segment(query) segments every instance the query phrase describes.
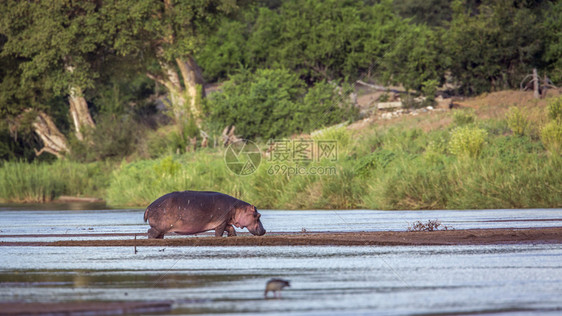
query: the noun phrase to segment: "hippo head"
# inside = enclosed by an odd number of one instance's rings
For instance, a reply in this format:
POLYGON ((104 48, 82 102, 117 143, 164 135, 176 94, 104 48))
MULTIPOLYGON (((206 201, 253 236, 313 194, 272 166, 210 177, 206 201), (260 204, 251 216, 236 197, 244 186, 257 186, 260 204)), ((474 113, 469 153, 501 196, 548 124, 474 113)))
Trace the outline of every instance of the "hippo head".
POLYGON ((260 220, 261 214, 257 210, 255 206, 248 204, 237 209, 235 215, 233 219, 233 225, 239 228, 246 228, 254 235, 260 236, 265 234, 266 232, 260 220))

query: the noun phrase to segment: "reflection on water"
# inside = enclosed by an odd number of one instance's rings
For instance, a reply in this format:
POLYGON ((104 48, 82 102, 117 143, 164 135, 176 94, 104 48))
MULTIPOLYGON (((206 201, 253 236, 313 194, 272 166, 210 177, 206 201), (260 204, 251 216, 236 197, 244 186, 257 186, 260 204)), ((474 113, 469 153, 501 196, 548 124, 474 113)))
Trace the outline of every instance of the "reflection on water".
MULTIPOLYGON (((172 300, 172 314, 299 314, 319 315, 473 313, 559 314, 562 310, 562 245, 529 245, 382 247, 378 246, 212 247, 137 247, 138 254, 130 247, 52 247, 4 246, 0 244, 0 301, 40 302, 87 301, 121 301, 172 300), (283 291, 283 299, 263 299, 265 282, 273 276, 291 280, 291 287, 283 291)), ((262 211, 264 227, 273 232, 300 231, 303 226, 310 231, 406 230, 408 222, 438 218, 447 225, 459 228, 480 227, 523 227, 560 226, 561 210, 518 210, 402 212, 356 211, 267 211, 262 211)), ((143 233, 148 226, 142 221, 142 210, 98 210, 64 211, 16 210, 4 208, 0 213, 0 241, 45 241, 46 237, 32 234, 61 234, 49 240, 74 239, 98 239, 100 233, 143 233)))
POLYGON ((173 300, 173 313, 269 313, 366 314, 409 314, 413 313, 529 311, 545 313, 562 311, 562 245, 499 245, 491 246, 357 247, 326 246, 296 247, 169 247, 163 250, 156 247, 142 247, 136 255, 126 247, 1 247, 4 254, 0 259, 0 296, 3 300, 32 301, 101 300, 173 300), (291 280, 291 288, 286 289, 281 300, 262 299, 265 282, 274 276, 291 280))

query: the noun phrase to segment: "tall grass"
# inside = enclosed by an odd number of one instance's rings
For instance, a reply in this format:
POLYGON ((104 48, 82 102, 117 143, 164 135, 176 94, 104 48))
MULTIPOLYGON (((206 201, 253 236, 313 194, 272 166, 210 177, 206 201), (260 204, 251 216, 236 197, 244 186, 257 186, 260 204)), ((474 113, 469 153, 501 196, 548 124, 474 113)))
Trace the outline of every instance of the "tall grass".
POLYGON ((308 171, 309 167, 318 168, 325 168, 335 172, 329 175, 307 174, 296 174, 284 168, 292 165, 268 160, 264 158, 256 171, 248 176, 239 176, 227 169, 222 150, 208 150, 165 157, 160 159, 139 161, 131 163, 123 163, 113 172, 106 197, 110 205, 127 206, 146 206, 161 195, 174 191, 191 190, 202 190, 219 191, 248 201, 262 208, 353 208, 360 204, 360 195, 359 182, 355 181, 353 166, 355 162, 346 159, 351 142, 348 132, 344 129, 330 132, 331 136, 337 137, 338 149, 341 153, 341 160, 336 162, 326 161, 317 162, 311 165, 301 165, 308 171))
POLYGON ((201 151, 194 153, 189 153, 181 155, 167 156, 163 158, 152 160, 143 160, 131 163, 124 162, 112 173, 106 197, 109 204, 119 206, 146 206, 155 199, 164 194, 175 191, 192 190, 200 190, 219 191, 239 197, 241 196, 241 181, 227 169, 220 152, 214 151, 201 151))
POLYGON ((49 202, 61 195, 84 196, 100 196, 107 185, 109 178, 104 170, 110 167, 103 163, 95 163, 85 164, 61 160, 50 163, 5 162, 0 168, 0 202, 49 202))
POLYGON ((227 170, 221 150, 211 150, 131 163, 124 163, 113 172, 107 194, 108 203, 115 205, 145 206, 161 195, 176 190, 211 190, 223 192, 248 201, 262 208, 285 209, 336 209, 355 208, 386 209, 456 209, 558 207, 562 206, 562 157, 548 154, 540 141, 528 136, 511 136, 505 119, 461 124, 462 128, 473 129, 488 134, 486 146, 478 148, 478 154, 458 157, 449 150, 457 128, 456 122, 444 129, 425 132, 415 127, 374 129, 370 132, 363 131, 362 139, 356 139, 344 128, 331 129, 324 135, 315 135, 314 140, 333 138, 338 141, 339 156, 336 161, 315 162, 314 166, 334 167, 336 172, 330 175, 306 175, 275 171, 276 163, 265 159, 253 174, 239 177, 227 170))
POLYGON ((434 146, 427 147, 430 152, 420 155, 409 155, 402 153, 394 153, 398 157, 382 170, 373 174, 367 179, 368 189, 363 198, 364 207, 378 209, 464 209, 507 208, 562 207, 562 173, 560 156, 547 156, 540 144, 525 137, 502 137, 494 140, 481 154, 480 158, 462 159, 448 155, 439 150, 435 151, 434 146))

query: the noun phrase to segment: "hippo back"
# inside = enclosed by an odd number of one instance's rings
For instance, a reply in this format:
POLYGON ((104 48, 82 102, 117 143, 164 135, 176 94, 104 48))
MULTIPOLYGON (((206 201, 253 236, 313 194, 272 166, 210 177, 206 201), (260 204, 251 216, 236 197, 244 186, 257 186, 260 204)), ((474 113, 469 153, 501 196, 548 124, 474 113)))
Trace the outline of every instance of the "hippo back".
POLYGON ((226 194, 210 191, 179 191, 166 194, 157 199, 148 206, 145 212, 144 217, 145 222, 150 219, 151 222, 155 221, 160 222, 168 217, 172 217, 176 218, 179 214, 188 211, 189 215, 204 221, 207 217, 210 221, 213 217, 225 216, 232 210, 238 207, 249 204, 226 194))

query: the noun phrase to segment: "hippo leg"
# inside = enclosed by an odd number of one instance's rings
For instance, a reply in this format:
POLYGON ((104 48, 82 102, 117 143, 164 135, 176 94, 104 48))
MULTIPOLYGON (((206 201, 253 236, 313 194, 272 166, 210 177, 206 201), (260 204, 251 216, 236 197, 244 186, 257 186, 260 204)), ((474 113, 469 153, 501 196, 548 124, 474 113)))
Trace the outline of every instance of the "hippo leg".
POLYGON ((215 228, 215 237, 222 237, 223 234, 225 230, 227 224, 226 222, 220 225, 215 228))
POLYGON ((148 230, 148 238, 151 239, 163 239, 164 235, 164 234, 152 227, 148 230))
POLYGON ((225 229, 227 232, 227 236, 229 237, 233 236, 237 236, 236 232, 233 226, 231 225, 227 225, 225 228, 225 229))

